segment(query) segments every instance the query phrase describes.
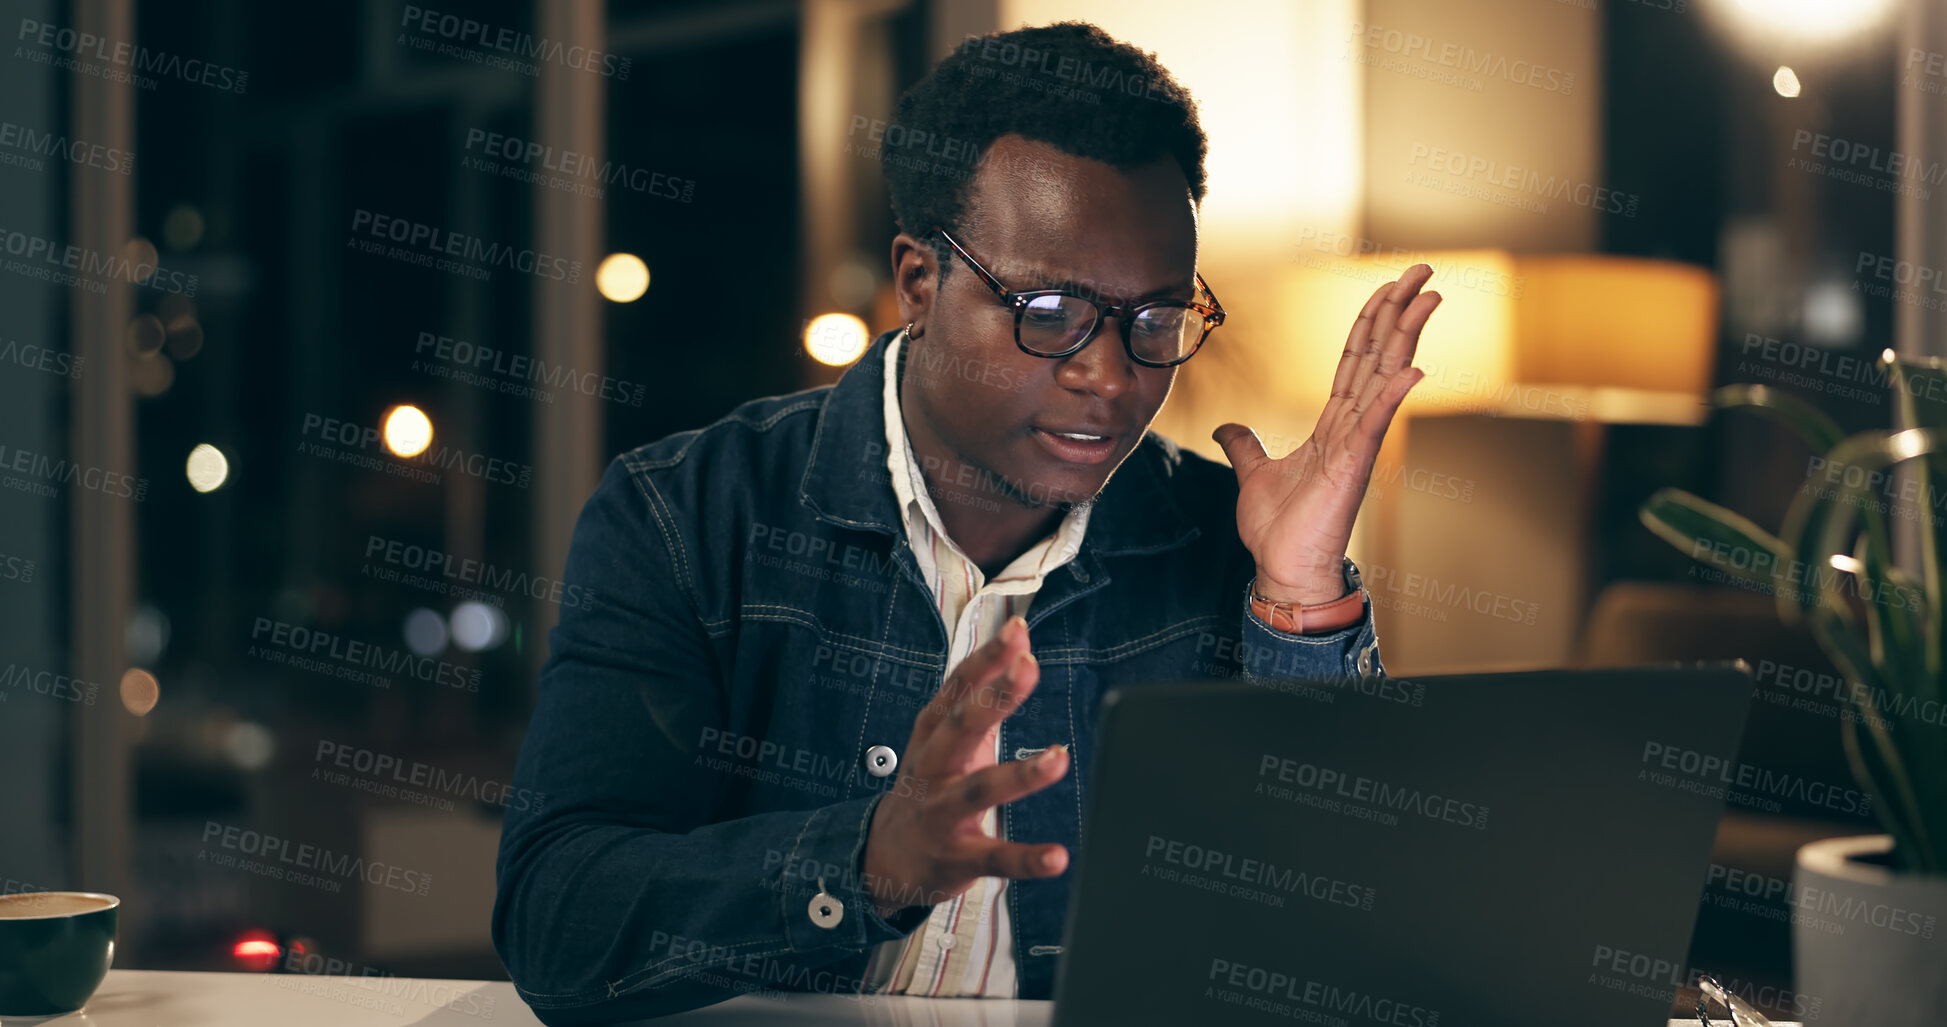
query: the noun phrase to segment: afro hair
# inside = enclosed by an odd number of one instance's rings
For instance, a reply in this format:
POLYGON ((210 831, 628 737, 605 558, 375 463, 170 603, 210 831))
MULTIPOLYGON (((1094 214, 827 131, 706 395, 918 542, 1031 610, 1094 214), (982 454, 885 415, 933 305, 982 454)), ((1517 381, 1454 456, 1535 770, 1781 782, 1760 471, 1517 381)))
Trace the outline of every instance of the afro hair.
MULTIPOLYGON (((926 240, 933 226, 960 229, 971 181, 995 140, 1010 133, 1047 144, 1063 152, 1129 171, 1166 156, 1175 160, 1187 180, 1193 202, 1205 196, 1207 141, 1190 94, 1148 53, 1112 38, 1096 25, 1073 21, 969 38, 900 97, 894 122, 885 131, 879 155, 897 224, 904 233, 926 240)), ((938 237, 932 239, 943 273, 953 262, 938 237)))

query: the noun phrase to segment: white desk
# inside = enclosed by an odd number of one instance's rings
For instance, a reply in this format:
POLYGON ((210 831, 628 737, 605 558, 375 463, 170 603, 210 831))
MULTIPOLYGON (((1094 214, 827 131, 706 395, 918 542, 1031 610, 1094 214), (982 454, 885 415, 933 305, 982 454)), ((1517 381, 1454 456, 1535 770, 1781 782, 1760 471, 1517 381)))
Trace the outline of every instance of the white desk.
MULTIPOLYGON (((509 982, 113 970, 82 1012, 49 1019, 0 1021, 5 1027, 27 1022, 59 1027, 397 1027, 541 1027, 509 982)), ((788 1024, 849 1027, 1046 1027, 1051 1017, 1051 1002, 865 996, 790 995, 779 998, 747 996, 646 1024, 754 1027, 788 1024)), ((1670 1027, 1695 1027, 1692 1021, 1670 1021, 1670 1027)))
MULTIPOLYGON (((49 1019, 0 1019, 0 1027, 31 1023, 57 1027, 423 1027, 542 1027, 508 982, 235 973, 112 970, 82 1012, 49 1019)), ((844 1025, 886 1027, 1047 1027, 1051 1002, 869 996, 787 995, 777 998, 746 996, 694 1011, 644 1023, 722 1027, 753 1027, 783 1023, 838 1027, 844 1025)))

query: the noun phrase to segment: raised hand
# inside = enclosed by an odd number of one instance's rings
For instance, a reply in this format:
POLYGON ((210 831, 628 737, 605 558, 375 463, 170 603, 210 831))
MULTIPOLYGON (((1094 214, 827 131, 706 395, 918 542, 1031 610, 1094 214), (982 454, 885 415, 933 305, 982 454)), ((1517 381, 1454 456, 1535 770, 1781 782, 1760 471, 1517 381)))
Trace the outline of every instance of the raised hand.
POLYGON ((1025 621, 1018 615, 958 665, 917 718, 894 784, 873 812, 864 858, 865 882, 882 916, 891 916, 920 895, 929 906, 962 893, 981 877, 1034 878, 1057 876, 1067 867, 1068 853, 1063 845, 1002 842, 980 830, 981 815, 988 809, 1036 792, 1061 779, 1069 768, 1066 747, 1052 747, 1032 758, 995 765, 994 744, 1000 723, 1023 703, 1038 681, 1038 663, 1029 652, 1025 621))
POLYGON ((1212 433, 1236 471, 1240 489, 1237 512, 1238 535, 1256 560, 1258 592, 1275 601, 1310 604, 1334 601, 1345 593, 1341 566, 1384 434, 1408 392, 1425 374, 1411 365, 1422 330, 1441 298, 1437 292, 1419 292, 1432 275, 1430 266, 1416 263, 1398 280, 1380 287, 1365 304, 1349 333, 1332 385, 1330 397, 1310 438, 1282 458, 1270 459, 1255 432, 1240 423, 1225 423, 1212 433))

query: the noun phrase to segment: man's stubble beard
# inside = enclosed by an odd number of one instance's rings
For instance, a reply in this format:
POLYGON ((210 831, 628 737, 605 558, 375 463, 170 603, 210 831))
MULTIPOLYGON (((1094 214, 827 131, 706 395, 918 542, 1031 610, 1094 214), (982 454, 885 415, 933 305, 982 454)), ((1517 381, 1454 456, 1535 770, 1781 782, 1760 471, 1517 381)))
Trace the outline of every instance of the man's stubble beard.
MULTIPOLYGON (((917 397, 920 415, 925 417, 935 436, 951 450, 951 459, 976 471, 977 491, 996 494, 1024 510, 1037 511, 1052 509, 1065 516, 1077 509, 1094 505, 1114 475, 1113 469, 1089 497, 1078 497, 1071 493, 1060 499, 1049 497, 1036 500, 1031 489, 1025 489, 980 461, 969 456, 941 429, 939 420, 931 415, 931 406, 923 389, 917 397)), ((902 410, 905 393, 905 372, 908 359, 923 340, 908 335, 897 358, 895 399, 902 410)), ((921 477, 936 505, 942 501, 952 501, 952 497, 925 477, 923 466, 921 477)))

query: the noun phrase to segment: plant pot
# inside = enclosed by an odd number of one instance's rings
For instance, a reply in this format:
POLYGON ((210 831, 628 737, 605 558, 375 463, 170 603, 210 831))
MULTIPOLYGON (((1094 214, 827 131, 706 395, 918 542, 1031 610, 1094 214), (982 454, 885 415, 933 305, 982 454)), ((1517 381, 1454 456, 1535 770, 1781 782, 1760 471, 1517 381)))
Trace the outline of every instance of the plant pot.
POLYGON ((1808 1006, 1805 1022, 1839 1027, 1933 1027, 1947 1021, 1947 878, 1894 873, 1885 864, 1893 842, 1888 834, 1827 839, 1801 847, 1797 853, 1792 893, 1787 899, 1792 914, 1796 988, 1808 1006))

